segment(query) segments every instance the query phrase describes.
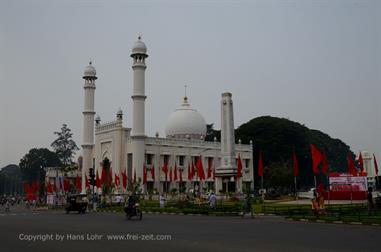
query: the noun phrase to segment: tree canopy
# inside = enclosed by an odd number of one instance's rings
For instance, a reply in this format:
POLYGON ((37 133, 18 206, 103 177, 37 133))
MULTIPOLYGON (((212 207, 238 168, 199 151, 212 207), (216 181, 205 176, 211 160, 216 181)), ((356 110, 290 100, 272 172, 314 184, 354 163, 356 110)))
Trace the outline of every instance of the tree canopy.
MULTIPOLYGON (((320 131, 310 129, 300 123, 292 121, 288 119, 268 116, 263 116, 252 119, 248 122, 241 125, 235 131, 236 140, 241 139, 242 143, 248 144, 252 140, 254 144, 254 169, 256 180, 258 186, 257 166, 259 151, 262 151, 265 170, 264 178, 266 182, 266 176, 270 174, 273 180, 277 182, 276 174, 280 174, 289 180, 287 173, 269 173, 268 169, 272 167, 276 167, 276 169, 292 169, 292 154, 295 149, 299 165, 299 170, 298 183, 306 186, 313 184, 312 164, 310 148, 310 144, 314 144, 327 155, 328 163, 330 171, 345 171, 347 166, 346 158, 348 153, 354 156, 353 152, 351 152, 350 147, 339 139, 335 139, 320 131)), ((220 141, 220 131, 213 130, 213 134, 210 133, 208 139, 213 139, 214 135, 220 141)), ((324 176, 320 175, 317 179, 324 180, 324 176)))
POLYGON ((51 144, 51 146, 55 151, 63 166, 65 167, 70 165, 73 164, 73 160, 75 153, 75 151, 79 150, 79 149, 75 142, 72 138, 73 134, 72 134, 70 129, 68 128, 66 124, 63 124, 60 132, 55 132, 53 133, 59 137, 51 144))

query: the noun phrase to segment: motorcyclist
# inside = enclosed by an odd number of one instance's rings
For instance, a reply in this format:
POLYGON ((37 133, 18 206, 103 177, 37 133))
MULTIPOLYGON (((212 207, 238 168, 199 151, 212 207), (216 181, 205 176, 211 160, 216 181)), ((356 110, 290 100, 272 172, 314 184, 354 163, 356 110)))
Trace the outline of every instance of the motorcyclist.
POLYGON ((128 213, 132 213, 132 210, 134 210, 135 205, 137 202, 136 198, 134 194, 131 194, 128 199, 127 202, 127 211, 128 213))

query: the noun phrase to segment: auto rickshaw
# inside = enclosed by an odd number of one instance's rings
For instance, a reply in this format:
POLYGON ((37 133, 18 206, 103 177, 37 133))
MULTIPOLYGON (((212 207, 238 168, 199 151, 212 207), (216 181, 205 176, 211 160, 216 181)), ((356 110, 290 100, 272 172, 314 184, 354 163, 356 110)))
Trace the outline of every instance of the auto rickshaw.
POLYGON ((76 211, 79 213, 85 213, 88 205, 88 201, 82 199, 87 196, 83 195, 71 195, 67 197, 67 202, 65 208, 67 214, 71 212, 69 211, 76 211))

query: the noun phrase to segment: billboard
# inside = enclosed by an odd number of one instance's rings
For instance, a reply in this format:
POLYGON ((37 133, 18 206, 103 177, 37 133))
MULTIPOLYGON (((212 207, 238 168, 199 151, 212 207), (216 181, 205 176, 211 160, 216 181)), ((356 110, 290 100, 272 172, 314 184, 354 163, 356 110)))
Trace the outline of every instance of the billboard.
POLYGON ((350 191, 354 192, 355 191, 366 191, 368 190, 367 185, 367 177, 365 176, 353 176, 346 174, 340 174, 340 176, 336 176, 332 177, 329 178, 330 187, 330 191, 338 191, 336 192, 350 191))

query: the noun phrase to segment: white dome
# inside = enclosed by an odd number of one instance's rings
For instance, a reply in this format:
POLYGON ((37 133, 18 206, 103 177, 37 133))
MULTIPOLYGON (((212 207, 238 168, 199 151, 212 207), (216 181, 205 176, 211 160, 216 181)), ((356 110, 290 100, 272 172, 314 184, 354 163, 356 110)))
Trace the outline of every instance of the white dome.
POLYGON ((206 135, 206 122, 201 114, 196 110, 191 108, 187 100, 187 97, 184 97, 184 101, 180 108, 176 109, 176 111, 171 114, 166 122, 166 126, 165 131, 167 138, 172 138, 170 137, 179 138, 204 139, 206 135))
POLYGON ((96 77, 96 69, 92 66, 92 62, 89 62, 89 64, 86 68, 85 67, 84 74, 83 78, 88 77, 96 77))
POLYGON ((139 35, 138 40, 138 42, 137 40, 132 48, 132 51, 131 56, 135 54, 146 54, 147 50, 147 48, 144 42, 141 41, 141 37, 139 35))

